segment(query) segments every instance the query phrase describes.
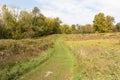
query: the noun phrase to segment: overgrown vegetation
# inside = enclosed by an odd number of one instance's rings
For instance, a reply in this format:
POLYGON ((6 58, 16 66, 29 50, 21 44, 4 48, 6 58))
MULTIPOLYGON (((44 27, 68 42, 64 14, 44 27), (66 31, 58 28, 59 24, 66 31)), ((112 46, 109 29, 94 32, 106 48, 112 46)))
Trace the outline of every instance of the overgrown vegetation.
POLYGON ((1 10, 0 13, 0 39, 18 39, 29 38, 33 38, 37 37, 44 36, 52 34, 61 34, 59 33, 68 34, 76 34, 83 33, 81 34, 90 33, 101 32, 99 33, 108 32, 115 32, 119 31, 119 23, 115 25, 113 24, 115 20, 114 17, 107 15, 109 16, 105 16, 104 13, 100 13, 96 15, 95 16, 94 21, 93 19, 93 24, 88 24, 82 25, 76 24, 70 25, 72 26, 65 24, 61 24, 62 22, 58 17, 56 18, 50 18, 43 15, 38 7, 35 7, 31 10, 22 10, 11 8, 9 6, 9 8, 5 5, 3 5, 1 10))
POLYGON ((119 80, 120 78, 120 54, 119 56, 120 50, 119 51, 120 46, 119 41, 120 37, 120 33, 110 33, 106 34, 97 34, 75 35, 71 35, 68 37, 66 37, 66 42, 67 44, 70 48, 75 54, 77 61, 76 65, 77 67, 77 73, 78 71, 80 78, 81 76, 81 80, 119 80))
POLYGON ((60 33, 60 27, 59 29, 61 21, 60 22, 59 18, 50 18, 46 17, 40 12, 39 8, 35 7, 34 8, 32 11, 20 10, 22 11, 16 11, 15 9, 7 8, 6 4, 5 6, 4 4, 2 7, 2 10, 0 14, 0 38, 3 39, 8 39, 10 38, 15 39, 30 38, 38 37, 46 35, 55 34, 60 33))
POLYGON ((52 55, 50 54, 46 54, 45 51, 49 49, 47 48, 52 48, 54 44, 54 41, 57 35, 51 35, 53 36, 43 37, 39 39, 31 39, 15 40, 0 40, 0 80, 16 80, 19 76, 36 67, 40 64, 44 62, 46 60, 52 55))

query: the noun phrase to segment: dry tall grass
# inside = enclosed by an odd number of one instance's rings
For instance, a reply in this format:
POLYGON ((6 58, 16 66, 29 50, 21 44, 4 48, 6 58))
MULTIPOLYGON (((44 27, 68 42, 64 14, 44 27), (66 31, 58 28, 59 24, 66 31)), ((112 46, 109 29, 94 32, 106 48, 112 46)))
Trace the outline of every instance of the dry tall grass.
POLYGON ((79 75, 80 76, 82 80, 119 80, 120 78, 120 46, 119 42, 120 38, 120 33, 108 33, 106 34, 101 34, 79 35, 71 35, 66 38, 66 42, 71 49, 72 50, 76 53, 75 54, 77 61, 77 67, 79 75))

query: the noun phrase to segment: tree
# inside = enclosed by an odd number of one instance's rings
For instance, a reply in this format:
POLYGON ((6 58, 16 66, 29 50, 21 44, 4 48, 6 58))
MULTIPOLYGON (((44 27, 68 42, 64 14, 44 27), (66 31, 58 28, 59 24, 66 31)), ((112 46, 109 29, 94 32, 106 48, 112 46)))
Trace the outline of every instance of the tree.
POLYGON ((4 34, 4 38, 12 38, 12 33, 14 30, 13 29, 16 25, 17 22, 16 21, 15 15, 14 17, 12 14, 8 9, 6 5, 3 5, 2 8, 2 20, 4 28, 4 29, 6 32, 6 34, 4 34))
POLYGON ((37 21, 40 15, 43 15, 40 13, 40 9, 38 7, 34 7, 34 9, 32 11, 33 20, 32 23, 33 21, 33 26, 36 26, 37 25, 37 21))
POLYGON ((108 30, 111 31, 113 26, 114 21, 114 17, 110 16, 106 16, 107 26, 108 30))
POLYGON ((82 31, 79 29, 81 29, 81 25, 77 24, 76 25, 76 32, 79 33, 82 31))
POLYGON ((71 27, 71 32, 72 34, 76 34, 77 33, 76 26, 74 23, 71 27))
POLYGON ((46 18, 45 20, 44 31, 46 34, 55 34, 60 33, 60 26, 61 20, 60 22, 59 18, 53 18, 55 19, 50 18, 46 18))
POLYGON ((0 39, 6 38, 6 34, 7 32, 4 26, 2 16, 0 14, 0 39))
POLYGON ((94 32, 93 27, 91 24, 86 24, 84 27, 84 33, 93 33, 94 32))
POLYGON ((65 24, 63 24, 60 29, 61 29, 61 33, 66 34, 70 34, 71 32, 69 25, 65 24))
POLYGON ((15 28, 15 33, 12 34, 14 34, 13 38, 16 38, 18 36, 16 35, 17 33, 19 38, 21 34, 21 38, 24 38, 31 37, 35 34, 34 33, 32 29, 32 14, 31 14, 26 11, 21 11, 19 17, 18 18, 18 22, 16 27, 15 28))
POLYGON ((35 8, 32 10, 33 15, 35 16, 39 15, 40 11, 41 10, 37 7, 33 7, 35 8))
POLYGON ((116 24, 117 31, 119 31, 120 33, 120 22, 116 24))
POLYGON ((53 19, 54 20, 54 24, 53 22, 54 25, 53 26, 53 34, 56 34, 60 33, 60 25, 62 22, 58 17, 53 19))
POLYGON ((107 26, 107 22, 105 18, 104 13, 98 13, 100 14, 96 15, 95 16, 93 23, 94 30, 98 32, 106 32, 108 30, 107 26))
POLYGON ((34 7, 34 8, 31 12, 29 11, 23 10, 19 12, 19 11, 16 12, 15 8, 10 8, 8 9, 6 5, 3 5, 2 8, 2 12, 0 14, 0 38, 5 38, 20 39, 25 38, 36 37, 45 36, 43 35, 57 34, 61 32, 60 27, 61 21, 58 17, 56 18, 50 18, 46 17, 41 13, 39 8, 38 7, 34 7))
POLYGON ((93 27, 91 24, 85 24, 87 25, 82 25, 80 26, 79 24, 78 29, 79 33, 85 34, 86 33, 93 33, 94 32, 93 27))

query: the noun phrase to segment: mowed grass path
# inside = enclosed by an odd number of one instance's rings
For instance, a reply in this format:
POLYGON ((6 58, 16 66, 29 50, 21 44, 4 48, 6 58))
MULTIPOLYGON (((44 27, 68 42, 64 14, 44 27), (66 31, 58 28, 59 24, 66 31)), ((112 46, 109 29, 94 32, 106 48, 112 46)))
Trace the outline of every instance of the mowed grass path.
POLYGON ((61 40, 64 38, 58 38, 55 43, 55 46, 53 50, 53 56, 51 56, 49 60, 48 60, 44 63, 35 69, 21 77, 19 80, 71 80, 73 79, 74 63, 74 58, 72 53, 67 46, 65 46, 64 42, 61 40))

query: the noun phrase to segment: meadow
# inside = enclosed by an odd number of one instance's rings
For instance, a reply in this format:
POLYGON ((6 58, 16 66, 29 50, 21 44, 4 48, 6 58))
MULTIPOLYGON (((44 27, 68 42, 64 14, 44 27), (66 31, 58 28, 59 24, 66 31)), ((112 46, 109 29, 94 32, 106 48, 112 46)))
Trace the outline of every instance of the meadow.
POLYGON ((101 34, 91 34, 75 35, 70 35, 66 37, 66 41, 65 41, 70 48, 73 52, 76 58, 76 62, 77 72, 80 78, 80 80, 119 80, 120 78, 120 33, 103 33, 101 34))
POLYGON ((51 55, 52 54, 47 54, 46 51, 51 48, 53 47, 55 38, 58 36, 56 35, 50 35, 52 36, 43 37, 36 39, 30 39, 14 40, 10 39, 6 40, 0 40, 0 80, 15 80, 20 77, 19 76, 24 74, 33 69, 47 60, 51 55))
POLYGON ((52 35, 44 37, 33 39, 24 39, 18 40, 6 39, 0 40, 0 80, 119 80, 120 78, 120 33, 96 33, 94 34, 70 34, 68 35, 64 34, 52 35))

